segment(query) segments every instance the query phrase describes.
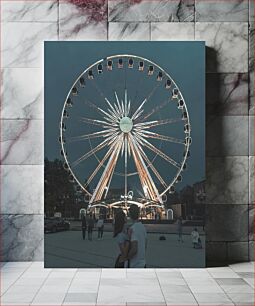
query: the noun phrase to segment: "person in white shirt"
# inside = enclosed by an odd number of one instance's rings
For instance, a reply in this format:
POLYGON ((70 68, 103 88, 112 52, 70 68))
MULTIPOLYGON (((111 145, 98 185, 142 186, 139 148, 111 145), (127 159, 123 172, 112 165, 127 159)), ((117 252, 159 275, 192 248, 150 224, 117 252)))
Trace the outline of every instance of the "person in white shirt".
POLYGON ((193 248, 198 248, 199 242, 199 238, 200 238, 199 234, 197 230, 197 228, 193 228, 195 229, 191 232, 191 237, 193 245, 193 248))
POLYGON ((139 220, 139 218, 140 210, 138 206, 134 204, 132 204, 129 209, 129 215, 132 221, 132 224, 130 228, 129 227, 130 246, 128 254, 129 266, 131 268, 145 268, 146 266, 146 262, 145 255, 147 243, 147 233, 144 225, 139 220))
POLYGON ((96 225, 98 230, 98 240, 103 238, 104 226, 104 220, 102 216, 100 216, 98 220, 96 225))

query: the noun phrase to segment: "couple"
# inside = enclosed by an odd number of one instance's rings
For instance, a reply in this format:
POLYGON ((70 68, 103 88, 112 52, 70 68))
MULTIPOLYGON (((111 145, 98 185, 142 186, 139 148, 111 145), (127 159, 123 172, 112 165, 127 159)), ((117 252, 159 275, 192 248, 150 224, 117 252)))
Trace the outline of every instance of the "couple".
POLYGON ((140 209, 136 204, 132 204, 129 209, 129 215, 131 219, 132 223, 130 227, 127 226, 127 219, 125 214, 122 210, 117 213, 115 217, 114 230, 114 237, 119 247, 120 253, 116 261, 115 266, 117 268, 146 268, 145 253, 147 245, 147 235, 146 230, 143 224, 139 220, 140 209))

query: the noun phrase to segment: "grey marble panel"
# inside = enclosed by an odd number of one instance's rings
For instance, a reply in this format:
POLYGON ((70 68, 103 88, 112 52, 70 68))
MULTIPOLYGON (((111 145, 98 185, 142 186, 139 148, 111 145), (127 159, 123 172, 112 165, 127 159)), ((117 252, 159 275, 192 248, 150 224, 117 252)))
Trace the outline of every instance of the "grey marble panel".
POLYGON ((248 155, 248 132, 249 116, 211 116, 207 118, 206 129, 206 156, 241 156, 248 155))
POLYGON ((228 74, 220 73, 206 73, 206 107, 207 115, 248 115, 248 73, 232 73, 228 74))
POLYGON ((1 164, 7 164, 11 165, 24 164, 29 165, 33 164, 42 165, 43 163, 43 120, 10 120, 2 119, 1 122, 1 164))
POLYGON ((228 263, 233 262, 248 261, 249 259, 249 242, 228 242, 227 245, 228 263))
POLYGON ((2 36, 2 68, 11 67, 15 68, 18 67, 43 67, 43 40, 57 40, 57 23, 39 22, 8 22, 1 24, 2 36))
POLYGON ((43 166, 29 165, 1 165, 1 179, 2 183, 1 188, 2 189, 1 196, 1 214, 43 214, 43 166))
POLYGON ((248 214, 249 212, 248 205, 206 205, 206 241, 216 241, 242 242, 248 242, 248 214))
POLYGON ((254 98, 254 20, 251 25, 250 23, 249 34, 249 110, 251 115, 253 114, 254 116, 254 103, 255 105, 254 98))
POLYGON ((212 263, 218 264, 220 262, 226 262, 227 258, 227 243, 225 242, 206 242, 206 258, 207 266, 211 264, 212 263))
POLYGON ((44 215, 0 215, 1 227, 0 231, 2 239, 2 260, 5 261, 39 261, 43 259, 43 225, 44 215))
POLYGON ((122 21, 133 22, 140 21, 138 22, 149 21, 159 21, 182 22, 189 22, 194 21, 194 0, 149 0, 151 1, 143 0, 133 0, 129 1, 123 0, 108 0, 108 17, 109 21, 122 21))
POLYGON ((248 23, 234 22, 236 23, 226 22, 196 22, 195 33, 196 40, 205 40, 207 48, 206 64, 207 72, 220 72, 224 73, 237 72, 248 72, 248 23))
POLYGON ((64 1, 60 1, 59 6, 59 40, 107 40, 107 23, 106 19, 107 13, 107 1, 105 0, 102 6, 102 1, 94 2, 94 4, 87 1, 75 1, 71 2, 64 1))
POLYGON ((111 40, 136 40, 140 41, 145 40, 150 40, 150 24, 148 23, 142 23, 122 22, 110 22, 108 26, 108 39, 111 40))
POLYGON ((254 204, 250 204, 249 207, 249 240, 254 240, 254 204))
POLYGON ((249 259, 250 261, 254 261, 254 241, 249 241, 249 259))
POLYGON ((43 21, 48 21, 57 22, 58 14, 58 0, 37 1, 17 0, 11 0, 13 1, 6 0, 2 0, 1 3, 1 9, 2 21, 36 21, 34 22, 43 21))
POLYGON ((254 123, 255 125, 254 120, 254 116, 249 116, 249 154, 250 156, 254 156, 254 123))
POLYGON ((159 23, 151 23, 151 40, 170 40, 179 41, 194 40, 195 36, 195 28, 194 23, 187 23, 183 22, 177 23, 161 22, 157 22, 159 23))
POLYGON ((249 159, 249 204, 254 204, 254 156, 250 156, 249 159))
POLYGON ((42 72, 40 68, 5 68, 2 72, 1 100, 1 118, 8 119, 43 119, 43 101, 42 97, 43 91, 43 87, 42 72))
POLYGON ((229 21, 233 22, 242 21, 248 21, 248 14, 249 4, 247 0, 238 0, 224 1, 212 0, 208 1, 202 0, 196 0, 195 8, 196 12, 196 21, 229 21))
POLYGON ((248 187, 249 183, 248 178, 249 174, 248 173, 248 156, 235 156, 231 157, 208 157, 206 160, 206 186, 207 204, 248 204, 248 187))
POLYGON ((254 21, 254 0, 249 0, 249 19, 250 21, 254 21))

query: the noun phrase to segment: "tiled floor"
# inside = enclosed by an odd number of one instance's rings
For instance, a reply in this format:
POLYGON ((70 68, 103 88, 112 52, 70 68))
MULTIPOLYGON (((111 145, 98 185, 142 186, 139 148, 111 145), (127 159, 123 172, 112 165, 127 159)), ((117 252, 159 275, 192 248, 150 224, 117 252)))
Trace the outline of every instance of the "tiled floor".
POLYGON ((10 262, 1 264, 1 305, 101 305, 224 305, 254 305, 254 263, 241 263, 225 267, 201 269, 147 269, 143 270, 105 269, 43 269, 43 262, 10 262))

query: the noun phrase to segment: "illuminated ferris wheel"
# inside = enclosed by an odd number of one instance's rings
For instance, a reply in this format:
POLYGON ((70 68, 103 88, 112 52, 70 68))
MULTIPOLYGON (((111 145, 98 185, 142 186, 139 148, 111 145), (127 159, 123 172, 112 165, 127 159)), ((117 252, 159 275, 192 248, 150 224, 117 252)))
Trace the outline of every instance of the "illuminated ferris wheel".
POLYGON ((60 125, 60 135, 61 153, 64 159, 64 167, 69 173, 70 179, 76 183, 79 189, 88 195, 90 207, 99 203, 105 203, 112 198, 111 189, 119 191, 119 199, 115 196, 114 205, 127 205, 131 203, 147 205, 155 204, 163 207, 164 198, 168 192, 173 193, 177 183, 182 181, 182 173, 187 167, 187 159, 190 155, 191 135, 191 126, 187 107, 183 96, 177 85, 167 72, 152 61, 139 56, 124 54, 107 57, 96 62, 90 66, 78 76, 67 95, 62 111, 60 125))

